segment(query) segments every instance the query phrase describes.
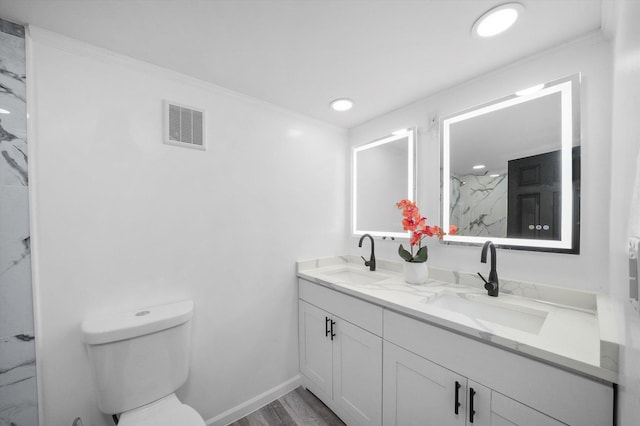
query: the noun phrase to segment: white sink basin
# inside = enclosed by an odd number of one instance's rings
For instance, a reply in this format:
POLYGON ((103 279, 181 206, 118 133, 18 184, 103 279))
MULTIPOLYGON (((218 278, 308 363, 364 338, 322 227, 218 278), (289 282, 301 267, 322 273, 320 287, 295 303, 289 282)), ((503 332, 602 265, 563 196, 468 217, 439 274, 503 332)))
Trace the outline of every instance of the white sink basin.
POLYGON ((537 334, 546 320, 547 312, 542 310, 503 302, 498 299, 493 299, 488 296, 476 294, 450 293, 445 293, 428 302, 430 305, 446 309, 468 317, 473 320, 481 323, 485 322, 502 326, 526 332, 537 334))
POLYGON ((357 285, 362 285, 371 284, 385 279, 388 277, 372 271, 362 271, 349 268, 338 270, 326 273, 331 279, 357 285))

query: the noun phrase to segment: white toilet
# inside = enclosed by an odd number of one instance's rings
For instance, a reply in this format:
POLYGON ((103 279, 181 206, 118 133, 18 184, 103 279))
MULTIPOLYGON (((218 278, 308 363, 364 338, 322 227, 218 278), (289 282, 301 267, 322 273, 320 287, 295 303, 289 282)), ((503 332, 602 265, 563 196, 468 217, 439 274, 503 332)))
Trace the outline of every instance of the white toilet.
POLYGON ((146 308, 131 312, 120 313, 84 321, 81 326, 83 339, 86 344, 97 390, 98 402, 101 411, 108 414, 120 414, 118 426, 204 426, 205 422, 194 409, 180 402, 174 392, 185 383, 188 376, 189 363, 191 319, 193 315, 193 301, 185 301, 146 308))

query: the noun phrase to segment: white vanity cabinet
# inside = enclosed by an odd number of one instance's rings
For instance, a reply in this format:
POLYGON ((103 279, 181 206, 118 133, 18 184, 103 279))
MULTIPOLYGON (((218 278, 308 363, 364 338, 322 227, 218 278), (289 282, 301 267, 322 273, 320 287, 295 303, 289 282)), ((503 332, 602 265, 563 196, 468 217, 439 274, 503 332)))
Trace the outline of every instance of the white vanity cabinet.
POLYGON ((386 341, 384 345, 383 390, 383 425, 388 426, 421 425, 456 426, 474 425, 479 426, 559 426, 565 424, 556 420, 454 372, 386 341))
POLYGON ((310 390, 349 425, 382 425, 382 419, 382 325, 382 308, 305 281, 299 280, 299 341, 300 369, 303 385, 310 390))
POLYGON ((489 333, 483 338, 473 337, 412 317, 410 313, 379 305, 299 278, 299 346, 302 383, 349 425, 419 426, 556 426, 561 425, 584 426, 612 426, 614 421, 614 389, 611 383, 528 357, 507 349, 492 341, 499 338, 489 333))
POLYGON ((499 348, 394 312, 384 310, 384 376, 383 409, 385 425, 425 424, 430 425, 553 426, 567 424, 577 426, 613 426, 614 398, 612 385, 588 378, 499 348), (460 384, 458 396, 460 405, 457 417, 454 412, 456 382, 460 384), (473 401, 474 419, 470 422, 471 404, 470 392, 473 387, 475 393, 473 401))

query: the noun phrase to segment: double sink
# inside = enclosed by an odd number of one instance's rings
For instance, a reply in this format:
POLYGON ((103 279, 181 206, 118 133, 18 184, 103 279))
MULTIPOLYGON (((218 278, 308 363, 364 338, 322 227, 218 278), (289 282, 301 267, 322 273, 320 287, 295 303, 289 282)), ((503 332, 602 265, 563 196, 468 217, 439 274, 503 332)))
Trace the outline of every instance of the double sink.
MULTIPOLYGON (((526 305, 526 300, 515 299, 518 303, 512 303, 504 298, 487 297, 486 293, 464 291, 442 290, 422 298, 422 302, 430 306, 472 319, 476 323, 488 325, 493 324, 523 332, 537 334, 541 329, 548 315, 547 311, 526 305)), ((390 276, 383 273, 361 270, 351 267, 343 267, 335 270, 326 272, 327 277, 339 283, 358 287, 375 286, 383 285, 385 281, 389 280, 390 276)), ((518 296, 507 296, 510 301, 518 296)))

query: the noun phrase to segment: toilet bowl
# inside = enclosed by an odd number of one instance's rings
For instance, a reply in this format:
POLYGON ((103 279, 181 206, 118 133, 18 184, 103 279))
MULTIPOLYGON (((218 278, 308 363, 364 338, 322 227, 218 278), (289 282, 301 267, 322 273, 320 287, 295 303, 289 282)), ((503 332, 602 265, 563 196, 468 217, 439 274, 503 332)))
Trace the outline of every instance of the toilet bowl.
POLYGON ((205 422, 195 410, 179 401, 174 392, 186 382, 189 370, 190 334, 194 306, 192 300, 149 307, 136 310, 87 319, 81 325, 83 340, 86 345, 93 374, 99 410, 107 414, 120 414, 118 426, 204 426, 205 422))

